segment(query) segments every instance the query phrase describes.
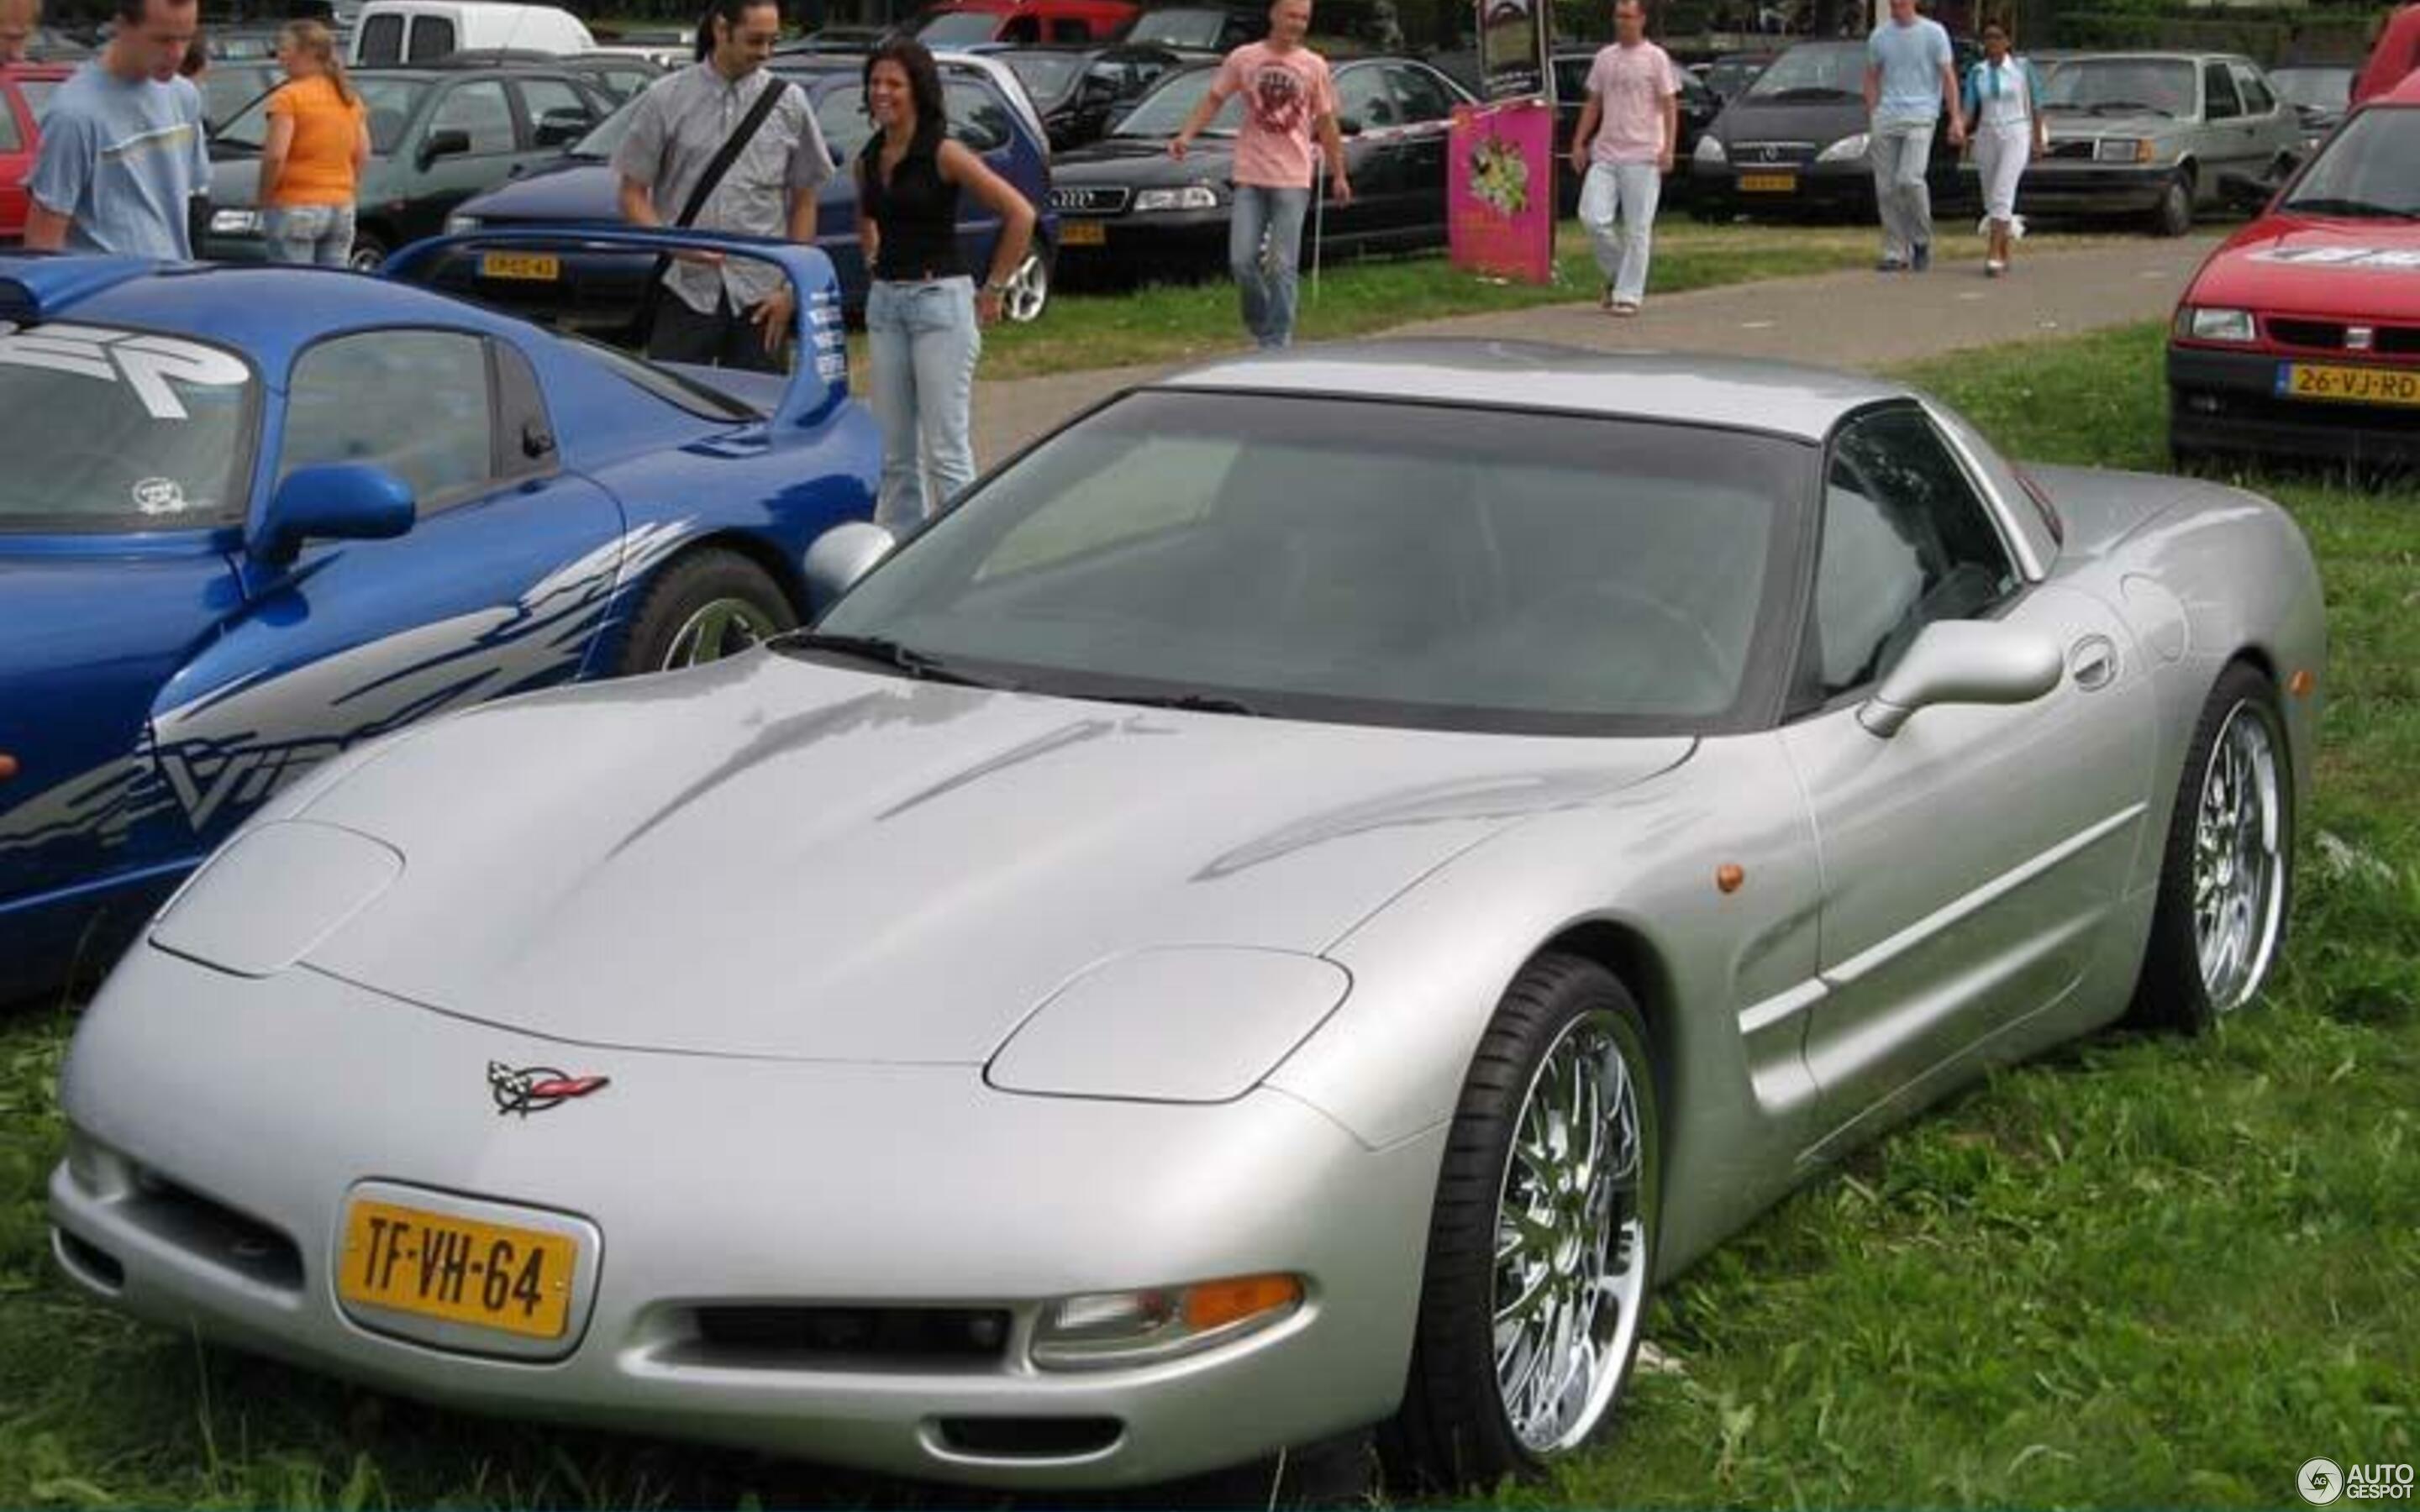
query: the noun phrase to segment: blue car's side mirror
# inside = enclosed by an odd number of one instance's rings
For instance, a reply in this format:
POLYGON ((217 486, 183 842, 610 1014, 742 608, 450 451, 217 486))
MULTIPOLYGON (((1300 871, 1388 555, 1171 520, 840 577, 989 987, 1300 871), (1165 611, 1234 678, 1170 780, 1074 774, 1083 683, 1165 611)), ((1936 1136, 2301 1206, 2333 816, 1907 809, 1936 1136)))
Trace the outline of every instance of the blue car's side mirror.
POLYGON ((401 535, 412 528, 417 513, 411 488, 386 469, 349 463, 310 466, 296 470, 278 484, 261 523, 246 544, 250 554, 267 565, 281 566, 292 561, 307 538, 381 539, 401 535))

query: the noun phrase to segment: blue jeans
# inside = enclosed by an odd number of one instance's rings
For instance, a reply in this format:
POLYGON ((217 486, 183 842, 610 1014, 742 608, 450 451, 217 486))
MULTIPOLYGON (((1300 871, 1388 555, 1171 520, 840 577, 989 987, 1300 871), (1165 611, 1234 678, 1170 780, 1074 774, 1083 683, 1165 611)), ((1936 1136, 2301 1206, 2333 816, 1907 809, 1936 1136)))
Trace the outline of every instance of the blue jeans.
POLYGON ((1230 268, 1238 288, 1244 325, 1262 348, 1283 347, 1291 344, 1297 303, 1298 281, 1297 268, 1302 226, 1309 206, 1311 190, 1237 184, 1234 189, 1230 233, 1230 268))
POLYGON ((960 276, 928 281, 876 281, 871 285, 866 311, 875 412, 882 434, 883 457, 876 520, 901 534, 942 509, 976 475, 970 436, 972 383, 982 344, 970 278, 960 276))
POLYGON ((263 228, 269 260, 279 263, 343 268, 349 266, 355 231, 355 208, 350 205, 273 207, 263 209, 263 228))

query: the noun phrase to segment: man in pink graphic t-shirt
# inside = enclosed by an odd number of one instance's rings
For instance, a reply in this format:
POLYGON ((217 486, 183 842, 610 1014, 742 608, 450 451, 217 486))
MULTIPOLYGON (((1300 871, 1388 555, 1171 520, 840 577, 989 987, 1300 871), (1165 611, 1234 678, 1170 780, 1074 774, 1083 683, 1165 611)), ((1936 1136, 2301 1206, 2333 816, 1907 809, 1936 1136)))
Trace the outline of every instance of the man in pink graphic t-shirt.
POLYGON ((1283 347, 1291 343, 1296 305, 1298 247, 1314 179, 1313 135, 1327 162, 1331 198, 1340 205, 1351 201, 1330 71, 1325 59, 1302 42, 1311 22, 1311 0, 1274 0, 1268 39, 1231 52, 1201 103, 1170 143, 1171 155, 1182 160, 1192 138, 1204 129, 1232 97, 1242 96, 1243 118, 1234 151, 1229 256, 1247 328, 1262 347, 1283 347))
POLYGON ((1604 280, 1603 305, 1616 316, 1636 316, 1643 302, 1662 176, 1672 171, 1678 131, 1679 77, 1666 51, 1645 39, 1645 16, 1641 0, 1620 0, 1614 10, 1616 42, 1596 54, 1587 82, 1587 100, 1574 134, 1571 154, 1574 170, 1585 174, 1578 215, 1590 234, 1604 280))

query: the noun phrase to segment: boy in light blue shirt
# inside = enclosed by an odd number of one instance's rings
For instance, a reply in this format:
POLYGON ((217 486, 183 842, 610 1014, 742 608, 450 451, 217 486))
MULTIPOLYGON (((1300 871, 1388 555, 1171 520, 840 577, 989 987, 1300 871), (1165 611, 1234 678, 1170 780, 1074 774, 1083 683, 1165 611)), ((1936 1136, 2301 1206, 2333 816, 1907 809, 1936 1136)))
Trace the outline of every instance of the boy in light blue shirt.
MULTIPOLYGON (((1869 38, 1864 93, 1869 122, 1869 150, 1883 233, 1882 271, 1925 270, 1930 265, 1933 228, 1925 174, 1939 116, 1958 97, 1951 45, 1945 28, 1916 14, 1916 0, 1890 0, 1889 16, 1869 38)), ((1947 128, 1952 147, 1963 147, 1962 119, 1953 107, 1947 128)))
POLYGON ((102 54, 58 86, 44 116, 39 160, 25 185, 31 199, 23 241, 28 249, 191 260, 191 199, 207 192, 209 175, 199 91, 177 71, 198 25, 196 0, 117 0, 116 31, 102 54))

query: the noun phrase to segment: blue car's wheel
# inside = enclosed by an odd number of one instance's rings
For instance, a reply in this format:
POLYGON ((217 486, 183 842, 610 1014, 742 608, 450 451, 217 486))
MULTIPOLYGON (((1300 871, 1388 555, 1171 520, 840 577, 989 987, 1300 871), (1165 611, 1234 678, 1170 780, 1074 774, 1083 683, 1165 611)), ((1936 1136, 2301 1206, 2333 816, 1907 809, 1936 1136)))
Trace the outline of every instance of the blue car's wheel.
POLYGON ((784 594, 762 568, 735 551, 708 548, 681 557, 661 571, 645 592, 624 645, 618 670, 625 674, 693 666, 732 655, 796 626, 797 614, 784 594))

